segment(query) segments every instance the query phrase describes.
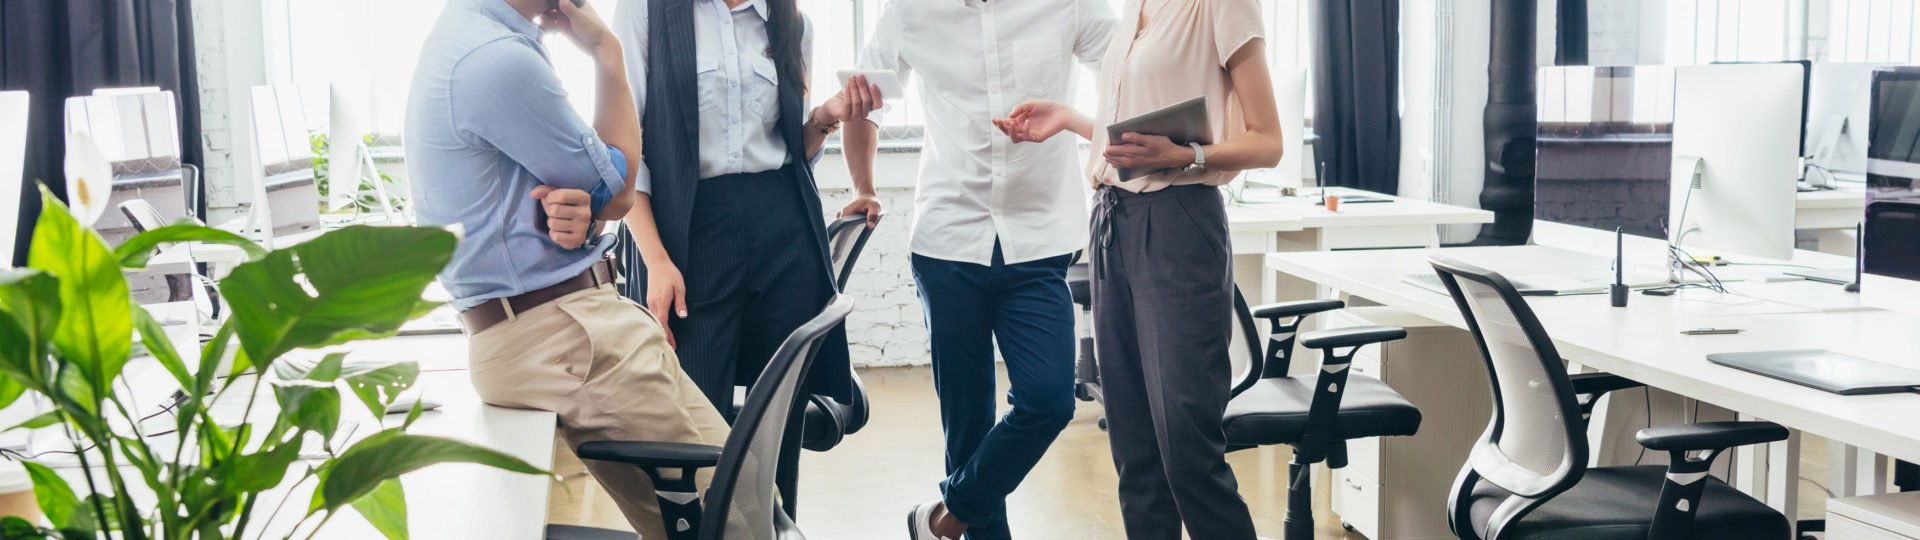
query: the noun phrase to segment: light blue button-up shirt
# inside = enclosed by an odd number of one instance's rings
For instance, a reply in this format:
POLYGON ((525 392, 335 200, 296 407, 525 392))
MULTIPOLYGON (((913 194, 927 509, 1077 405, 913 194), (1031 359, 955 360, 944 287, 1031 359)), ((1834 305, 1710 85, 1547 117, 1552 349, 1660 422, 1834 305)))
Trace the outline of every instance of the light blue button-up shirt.
MULTIPOLYGON (((789 162, 786 143, 777 129, 779 80, 766 26, 769 13, 764 0, 750 0, 730 9, 723 0, 691 0, 695 40, 699 125, 698 175, 703 179, 731 174, 763 172, 778 169, 789 162)), ((645 111, 648 105, 649 3, 654 0, 621 0, 611 23, 626 52, 628 78, 639 111, 645 111)), ((801 45, 804 64, 812 66, 811 23, 803 16, 801 45)), ((644 164, 639 164, 639 175, 650 175, 644 164)), ((820 91, 831 96, 832 88, 820 91)))
MULTIPOLYGON (((588 249, 566 250, 537 227, 538 202, 529 193, 539 185, 592 191, 598 187, 616 194, 626 183, 596 132, 574 112, 540 42, 538 28, 502 0, 449 0, 422 48, 407 104, 405 142, 411 187, 418 220, 422 225, 462 225, 465 234, 440 280, 462 311, 495 298, 509 297, 555 285, 585 271, 613 245, 609 236, 588 249)), ((645 192, 648 186, 644 177, 636 181, 636 188, 645 192)))

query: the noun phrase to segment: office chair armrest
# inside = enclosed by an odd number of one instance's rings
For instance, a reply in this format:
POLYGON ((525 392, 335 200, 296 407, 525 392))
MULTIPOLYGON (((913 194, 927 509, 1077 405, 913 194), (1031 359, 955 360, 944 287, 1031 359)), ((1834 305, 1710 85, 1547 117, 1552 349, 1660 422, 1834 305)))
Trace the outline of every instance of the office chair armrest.
POLYGON ((1640 430, 1635 439, 1644 447, 1650 450, 1674 452, 1720 450, 1742 446, 1782 441, 1789 437, 1786 428, 1770 422, 1708 422, 1702 423, 1659 426, 1640 430))
POLYGON ((669 468, 692 469, 711 467, 718 465, 722 451, 721 447, 711 445, 653 441, 593 441, 581 445, 576 451, 579 459, 620 463, 646 468, 669 468))
POLYGON ((1641 430, 1635 437, 1644 448, 1668 452, 1669 462, 1647 538, 1651 540, 1694 538, 1696 509, 1700 506, 1712 465, 1719 455, 1729 448, 1784 440, 1790 435, 1784 427, 1768 422, 1711 422, 1694 424, 1662 426, 1641 430))
POLYGON ((1586 373, 1570 375, 1569 377, 1574 393, 1590 396, 1595 399, 1604 394, 1620 390, 1644 387, 1644 384, 1616 375, 1608 373, 1586 373))
POLYGON ((1408 335, 1404 328, 1388 326, 1367 326, 1312 331, 1301 335, 1301 343, 1309 348, 1324 350, 1343 347, 1358 347, 1371 344, 1402 339, 1408 335))
POLYGON ((1270 320, 1293 317, 1302 317, 1328 311, 1340 309, 1345 307, 1344 302, 1339 300, 1305 300, 1270 304, 1254 307, 1252 313, 1253 317, 1270 320))

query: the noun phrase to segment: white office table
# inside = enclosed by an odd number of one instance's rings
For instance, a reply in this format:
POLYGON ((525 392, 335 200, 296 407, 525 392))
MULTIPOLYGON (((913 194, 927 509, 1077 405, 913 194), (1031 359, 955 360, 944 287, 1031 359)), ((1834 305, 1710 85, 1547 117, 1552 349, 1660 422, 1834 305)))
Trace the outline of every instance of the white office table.
POLYGON ((1812 230, 1818 232, 1819 249, 1829 253, 1850 255, 1854 253, 1855 244, 1851 232, 1863 219, 1866 200, 1865 189, 1857 187, 1843 188, 1797 193, 1795 228, 1799 230, 1812 230))
MULTIPOLYGON (((1528 302, 1566 360, 1636 380, 1648 385, 1867 450, 1905 460, 1920 459, 1920 395, 1839 396, 1711 364, 1704 359, 1708 353, 1799 348, 1826 348, 1879 361, 1920 368, 1920 336, 1911 330, 1920 326, 1920 317, 1877 311, 1826 311, 1738 294, 1726 295, 1704 291, 1685 291, 1668 298, 1632 295, 1628 309, 1611 308, 1605 295, 1528 298, 1528 302), (1680 330, 1709 327, 1746 329, 1742 335, 1682 336, 1680 330)), ((1554 247, 1514 247, 1273 254, 1266 257, 1269 268, 1456 327, 1465 325, 1451 298, 1401 281, 1406 274, 1433 271, 1426 258, 1440 253, 1500 272, 1517 275, 1550 270, 1554 247)), ((1743 453, 1741 482, 1757 492, 1764 491, 1776 507, 1791 508, 1797 459, 1787 459, 1797 445, 1792 442, 1770 446, 1764 456, 1743 453), (1768 461, 1782 463, 1770 472, 1759 463, 1768 461)))
POLYGON ((1439 247, 1439 227, 1444 225, 1491 223, 1494 217, 1492 212, 1347 188, 1327 188, 1327 193, 1340 196, 1360 195, 1392 199, 1387 203, 1343 204, 1338 212, 1330 212, 1318 204, 1319 188, 1303 189, 1311 197, 1281 197, 1272 189, 1253 189, 1243 192, 1243 200, 1228 204, 1229 221, 1234 246, 1236 280, 1249 302, 1256 304, 1315 297, 1317 292, 1311 284, 1293 280, 1279 281, 1273 273, 1263 271, 1264 260, 1250 255, 1284 252, 1405 247, 1439 247), (1291 216, 1297 220, 1291 227, 1265 227, 1266 223, 1249 217, 1263 215, 1291 216))

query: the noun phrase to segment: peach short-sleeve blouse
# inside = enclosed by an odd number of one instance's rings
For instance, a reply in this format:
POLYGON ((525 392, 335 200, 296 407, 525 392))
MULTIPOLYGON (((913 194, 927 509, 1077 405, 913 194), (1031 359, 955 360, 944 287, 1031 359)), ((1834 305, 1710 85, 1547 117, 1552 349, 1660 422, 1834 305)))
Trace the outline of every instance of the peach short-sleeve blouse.
POLYGON ((1212 172, 1190 176, 1175 170, 1120 182, 1115 168, 1102 157, 1108 142, 1106 125, 1199 96, 1205 96, 1216 143, 1246 132, 1243 110, 1234 95, 1225 62, 1236 52, 1264 38, 1263 19, 1257 0, 1128 0, 1102 64, 1097 87, 1100 103, 1088 172, 1094 182, 1136 192, 1148 192, 1184 184, 1226 185, 1238 172, 1212 172), (1139 24, 1144 9, 1149 23, 1142 29, 1139 24))

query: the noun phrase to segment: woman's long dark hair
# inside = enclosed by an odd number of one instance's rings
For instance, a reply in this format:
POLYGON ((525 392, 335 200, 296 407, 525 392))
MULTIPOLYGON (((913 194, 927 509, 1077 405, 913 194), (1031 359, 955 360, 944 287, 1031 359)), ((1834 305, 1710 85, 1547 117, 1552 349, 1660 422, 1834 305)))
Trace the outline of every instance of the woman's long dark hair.
POLYGON ((781 84, 798 84, 803 96, 808 92, 808 74, 804 56, 804 50, 801 44, 805 25, 797 7, 796 0, 765 0, 768 8, 768 23, 767 27, 771 57, 775 63, 778 71, 782 76, 794 79, 780 81, 781 84))

